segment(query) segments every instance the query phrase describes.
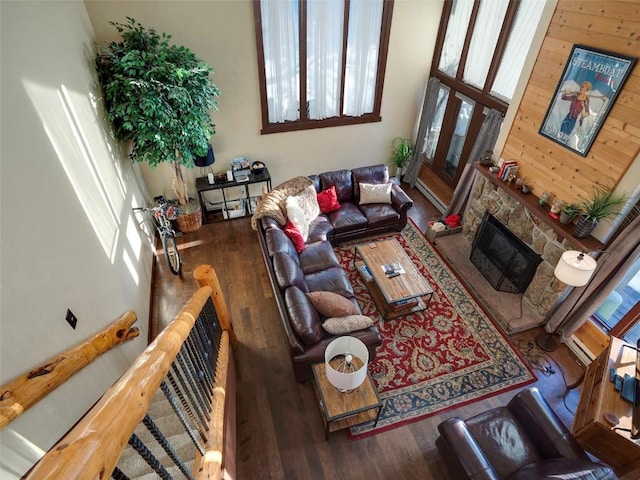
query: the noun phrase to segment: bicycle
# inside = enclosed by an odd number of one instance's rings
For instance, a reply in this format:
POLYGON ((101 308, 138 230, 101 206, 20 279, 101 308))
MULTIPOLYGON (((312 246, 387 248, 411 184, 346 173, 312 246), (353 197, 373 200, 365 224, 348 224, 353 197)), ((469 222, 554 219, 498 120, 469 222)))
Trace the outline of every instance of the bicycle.
POLYGON ((162 196, 158 196, 153 199, 158 205, 150 208, 146 207, 139 207, 133 208, 133 212, 140 211, 151 214, 156 228, 160 236, 166 260, 170 269, 173 274, 177 275, 181 275, 182 261, 176 243, 175 238, 181 235, 181 232, 176 232, 173 228, 171 221, 177 219, 180 212, 178 205, 173 201, 167 200, 162 196))

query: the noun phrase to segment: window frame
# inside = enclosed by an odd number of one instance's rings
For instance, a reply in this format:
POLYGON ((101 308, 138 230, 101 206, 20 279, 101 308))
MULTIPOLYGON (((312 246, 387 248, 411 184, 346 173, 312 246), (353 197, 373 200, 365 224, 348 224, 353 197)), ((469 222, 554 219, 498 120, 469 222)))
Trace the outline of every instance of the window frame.
MULTIPOLYGON (((308 118, 306 109, 300 109, 300 119, 293 121, 288 121, 281 123, 269 123, 268 108, 261 10, 260 5, 262 0, 253 0, 260 97, 261 97, 261 115, 262 125, 261 134, 267 134, 366 123, 380 122, 382 119, 380 114, 389 43, 394 0, 383 0, 383 6, 377 69, 373 112, 356 117, 347 116, 343 114, 345 73, 346 67, 346 55, 350 0, 344 0, 345 6, 345 14, 343 24, 342 74, 340 88, 340 114, 336 117, 314 120, 308 118)), ((306 105, 307 101, 306 42, 307 28, 306 15, 307 9, 306 0, 298 0, 300 16, 299 22, 300 98, 300 105, 306 105)))
POLYGON ((482 90, 463 81, 464 68, 481 1, 475 0, 458 67, 455 77, 449 77, 438 69, 439 64, 453 2, 445 2, 440 21, 437 40, 433 51, 439 54, 433 58, 430 74, 438 79, 442 84, 446 85, 453 91, 459 92, 473 100, 479 105, 499 111, 504 114, 510 104, 494 96, 490 92, 507 45, 508 37, 519 7, 519 0, 510 1, 505 16, 485 83, 482 90))
POLYGON ((443 184, 454 190, 469 159, 474 141, 468 141, 477 137, 488 109, 493 109, 505 115, 509 106, 507 102, 490 93, 507 46, 508 40, 520 6, 520 0, 511 0, 508 5, 485 82, 482 89, 466 83, 463 80, 465 66, 481 2, 490 0, 474 0, 467 30, 465 36, 457 70, 453 78, 438 70, 454 1, 444 1, 439 24, 430 71, 430 76, 437 78, 441 88, 445 87, 450 90, 439 139, 432 158, 421 152, 419 158, 423 167, 429 169, 443 184), (456 102, 456 94, 460 94, 474 101, 476 106, 470 121, 467 137, 461 155, 465 163, 460 163, 454 177, 442 174, 457 115, 456 102))

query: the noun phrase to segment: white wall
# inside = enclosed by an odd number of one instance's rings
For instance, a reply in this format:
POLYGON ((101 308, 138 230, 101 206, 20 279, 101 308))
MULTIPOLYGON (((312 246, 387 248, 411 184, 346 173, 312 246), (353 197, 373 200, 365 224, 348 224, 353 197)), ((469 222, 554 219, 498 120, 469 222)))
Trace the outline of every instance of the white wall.
POLYGON ((152 255, 148 238, 138 230, 131 216, 131 206, 144 202, 142 182, 109 136, 109 130, 96 101, 96 81, 93 65, 93 31, 82 1, 0 2, 1 13, 1 205, 0 260, 0 382, 4 384, 71 347, 88 339, 131 308, 137 312, 141 336, 125 344, 115 347, 0 432, 0 478, 18 478, 43 451, 50 448, 120 375, 146 345, 149 308, 152 255), (80 319, 74 331, 65 321, 67 307, 80 319))
MULTIPOLYGON (((254 25, 253 2, 248 0, 224 1, 86 1, 87 10, 98 39, 103 41, 120 39, 109 21, 124 22, 126 16, 132 17, 147 27, 171 34, 175 43, 185 45, 214 68, 213 82, 223 91, 219 101, 219 111, 211 115, 218 131, 212 140, 216 157, 215 172, 228 170, 230 159, 239 156, 264 161, 268 166, 275 185, 293 176, 386 162, 390 152, 389 144, 394 136, 415 137, 414 123, 420 109, 443 1, 395 0, 381 113, 382 122, 266 135, 261 135, 261 115, 254 25)), ((171 171, 164 165, 154 170, 142 169, 151 194, 171 195, 171 171)), ((190 179, 200 173, 197 169, 189 172, 190 179)))

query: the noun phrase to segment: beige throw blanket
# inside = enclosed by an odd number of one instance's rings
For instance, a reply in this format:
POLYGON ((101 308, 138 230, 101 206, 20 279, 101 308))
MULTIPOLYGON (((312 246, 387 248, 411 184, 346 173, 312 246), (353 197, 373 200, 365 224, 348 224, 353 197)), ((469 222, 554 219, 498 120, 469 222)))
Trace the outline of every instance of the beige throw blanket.
POLYGON ((286 181, 272 189, 273 190, 265 195, 259 203, 251 219, 251 225, 254 230, 257 230, 257 222, 264 217, 269 217, 274 219, 281 225, 285 225, 287 217, 285 203, 287 196, 295 196, 304 190, 307 186, 312 185, 312 181, 308 177, 300 176, 286 181))

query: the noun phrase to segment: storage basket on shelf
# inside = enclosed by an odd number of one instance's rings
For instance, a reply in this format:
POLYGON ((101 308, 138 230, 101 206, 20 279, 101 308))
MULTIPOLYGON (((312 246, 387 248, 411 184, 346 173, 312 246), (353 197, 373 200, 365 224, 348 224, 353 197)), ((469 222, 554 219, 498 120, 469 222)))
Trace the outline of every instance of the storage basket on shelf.
POLYGON ((237 218, 245 216, 246 203, 245 199, 240 199, 236 200, 226 201, 226 209, 223 205, 223 218, 228 219, 237 218))

